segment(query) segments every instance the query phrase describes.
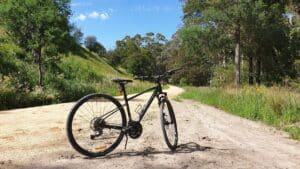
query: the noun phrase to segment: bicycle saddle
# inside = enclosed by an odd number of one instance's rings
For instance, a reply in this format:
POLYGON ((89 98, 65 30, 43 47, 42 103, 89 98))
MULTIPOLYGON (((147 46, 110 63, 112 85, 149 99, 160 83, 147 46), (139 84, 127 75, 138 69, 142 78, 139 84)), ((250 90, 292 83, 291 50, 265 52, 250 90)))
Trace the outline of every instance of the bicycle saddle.
POLYGON ((123 83, 124 84, 134 82, 132 80, 124 79, 112 79, 113 82, 118 83, 123 83))

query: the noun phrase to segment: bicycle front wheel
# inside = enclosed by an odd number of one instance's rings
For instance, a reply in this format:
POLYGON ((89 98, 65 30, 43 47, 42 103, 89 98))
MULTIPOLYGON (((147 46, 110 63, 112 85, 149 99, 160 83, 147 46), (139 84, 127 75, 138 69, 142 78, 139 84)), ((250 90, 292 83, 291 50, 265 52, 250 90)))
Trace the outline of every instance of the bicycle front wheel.
POLYGON ((165 99, 163 99, 160 105, 161 117, 161 124, 164 137, 165 141, 167 145, 172 151, 176 150, 178 142, 178 136, 177 125, 175 115, 171 104, 169 100, 165 99))
POLYGON ((69 141, 75 150, 84 155, 92 157, 102 156, 110 152, 119 145, 124 135, 124 129, 126 125, 126 116, 124 110, 121 105, 117 100, 110 96, 102 94, 90 94, 80 99, 72 109, 68 117, 66 129, 67 129, 67 134, 69 141))

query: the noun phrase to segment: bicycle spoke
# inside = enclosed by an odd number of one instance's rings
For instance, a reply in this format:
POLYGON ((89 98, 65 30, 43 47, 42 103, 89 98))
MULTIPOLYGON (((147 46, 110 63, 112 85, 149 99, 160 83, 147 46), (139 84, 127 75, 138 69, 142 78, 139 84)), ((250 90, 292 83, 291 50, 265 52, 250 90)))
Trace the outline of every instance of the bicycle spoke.
POLYGON ((76 142, 75 146, 86 154, 95 153, 100 153, 105 150, 111 148, 115 143, 120 144, 118 143, 122 140, 118 139, 123 137, 122 133, 123 133, 122 129, 124 128, 125 124, 123 124, 122 115, 118 106, 108 99, 103 97, 92 97, 86 100, 77 107, 75 106, 77 113, 73 115, 72 126, 72 136, 76 142))

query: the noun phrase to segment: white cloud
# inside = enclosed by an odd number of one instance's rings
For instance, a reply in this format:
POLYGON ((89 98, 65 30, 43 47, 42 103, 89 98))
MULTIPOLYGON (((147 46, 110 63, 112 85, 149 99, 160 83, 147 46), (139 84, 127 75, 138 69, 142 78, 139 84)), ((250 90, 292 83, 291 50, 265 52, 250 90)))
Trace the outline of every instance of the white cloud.
POLYGON ((110 18, 110 15, 106 12, 104 12, 100 14, 100 19, 102 20, 106 20, 110 18))
POLYGON ((98 19, 103 21, 106 20, 110 19, 111 15, 114 11, 113 9, 109 9, 106 11, 99 11, 101 12, 94 11, 89 13, 81 14, 76 17, 75 16, 75 21, 85 21, 87 19, 98 19))
POLYGON ((88 15, 90 18, 95 18, 95 19, 99 17, 100 14, 97 12, 95 11, 91 13, 88 15))
POLYGON ((110 14, 108 12, 102 11, 104 12, 98 12, 94 11, 88 14, 88 16, 89 18, 94 19, 106 20, 110 18, 110 14))
POLYGON ((83 14, 80 14, 79 16, 75 18, 75 20, 79 20, 82 21, 86 20, 87 16, 83 14))

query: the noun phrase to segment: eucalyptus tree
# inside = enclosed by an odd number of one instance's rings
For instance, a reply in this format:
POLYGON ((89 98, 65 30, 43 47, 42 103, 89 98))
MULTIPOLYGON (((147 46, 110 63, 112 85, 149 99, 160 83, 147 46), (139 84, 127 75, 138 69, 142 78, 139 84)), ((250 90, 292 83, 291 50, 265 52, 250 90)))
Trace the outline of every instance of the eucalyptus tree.
POLYGON ((161 63, 162 58, 161 54, 163 50, 165 44, 167 40, 166 40, 165 36, 159 33, 148 32, 144 36, 137 34, 132 37, 130 36, 126 36, 121 40, 116 41, 116 48, 110 52, 108 58, 113 65, 121 65, 129 70, 129 72, 135 75, 147 75, 156 74, 164 70, 165 65, 161 63))
MULTIPOLYGON (((262 80, 269 82, 279 82, 284 76, 292 74, 291 65, 293 62, 293 51, 292 46, 295 46, 295 38, 291 38, 290 34, 291 29, 288 23, 288 19, 285 17, 288 1, 247 0, 235 0, 231 1, 223 0, 189 0, 185 2, 183 7, 184 15, 183 19, 184 23, 184 29, 194 31, 191 27, 198 27, 198 33, 201 34, 198 38, 203 40, 197 40, 199 50, 197 51, 199 56, 204 54, 209 56, 208 59, 223 58, 218 56, 222 56, 234 53, 235 75, 235 83, 238 87, 240 83, 241 69, 240 70, 241 54, 247 57, 243 58, 249 63, 248 75, 250 84, 253 84, 255 79, 256 83, 261 83, 262 80)), ((185 41, 190 46, 197 45, 192 41, 185 41)))
POLYGON ((93 52, 94 52, 100 56, 104 56, 106 54, 106 50, 104 46, 99 42, 98 42, 96 37, 94 36, 87 36, 84 41, 84 44, 86 48, 93 52))
POLYGON ((71 28, 69 24, 69 18, 71 14, 70 4, 70 0, 24 0, 20 1, 2 0, 0 4, 0 14, 1 24, 3 24, 8 35, 14 38, 15 43, 17 44, 26 51, 31 53, 31 57, 38 66, 39 78, 39 85, 43 87, 44 71, 45 73, 44 67, 45 61, 54 61, 58 60, 58 53, 66 51, 69 46, 71 38, 70 34, 71 28))
MULTIPOLYGON (((184 22, 186 26, 191 26, 196 25, 200 27, 204 30, 210 30, 205 32, 211 32, 211 35, 215 35, 218 33, 218 35, 222 36, 222 39, 218 39, 221 41, 214 41, 214 37, 212 36, 209 39, 211 44, 220 43, 218 44, 219 48, 223 43, 227 47, 229 38, 234 45, 234 49, 235 75, 235 84, 238 86, 240 83, 240 67, 241 59, 240 55, 241 41, 241 31, 242 27, 241 23, 242 18, 241 18, 243 6, 243 1, 239 0, 227 1, 222 0, 204 1, 194 0, 190 0, 185 3, 183 8, 184 14, 184 22)), ((215 45, 211 45, 210 51, 215 51, 215 45)), ((225 49, 220 48, 223 53, 225 49)))
POLYGON ((74 27, 72 31, 72 35, 74 38, 76 43, 80 45, 81 44, 82 44, 84 34, 83 33, 80 28, 76 27, 74 27))

